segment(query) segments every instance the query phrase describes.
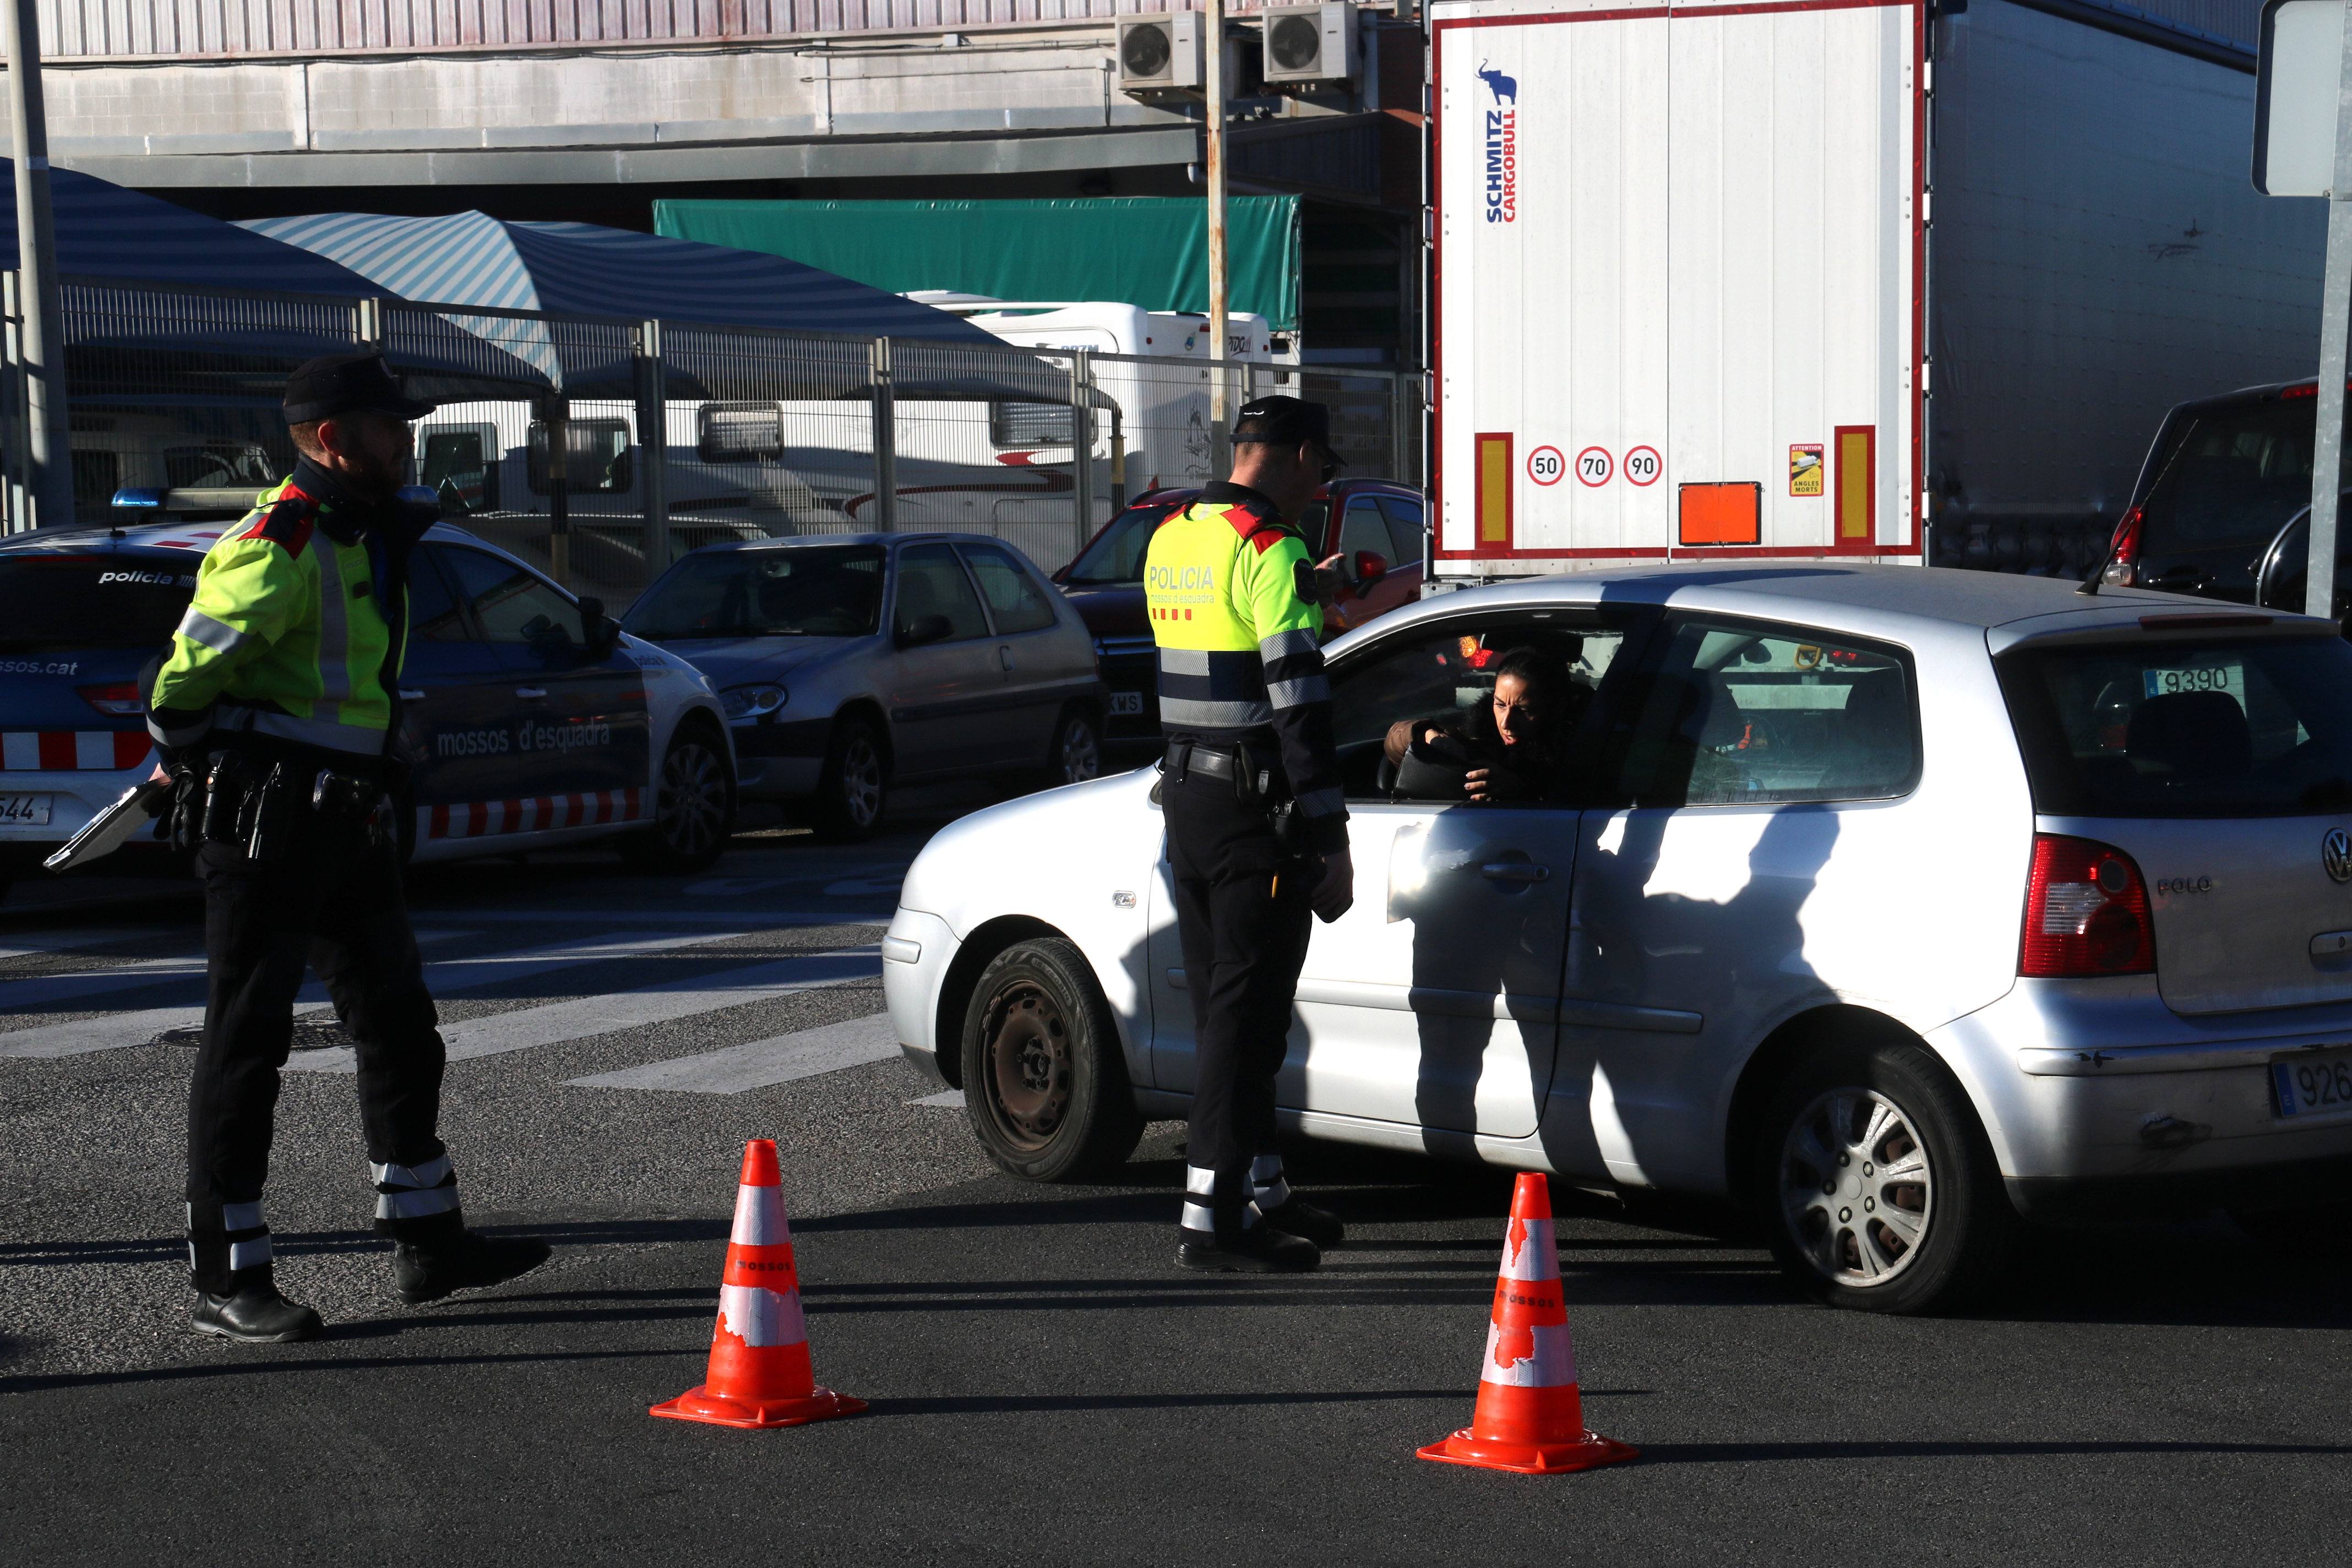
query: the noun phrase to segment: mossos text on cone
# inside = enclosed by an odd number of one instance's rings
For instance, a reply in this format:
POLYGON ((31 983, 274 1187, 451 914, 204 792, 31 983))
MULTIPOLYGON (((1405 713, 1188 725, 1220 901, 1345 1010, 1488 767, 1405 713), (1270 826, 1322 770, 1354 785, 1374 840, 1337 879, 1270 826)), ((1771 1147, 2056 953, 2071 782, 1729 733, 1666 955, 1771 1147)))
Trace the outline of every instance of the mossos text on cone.
POLYGON ((722 1277, 719 1312, 704 1384, 649 1410, 654 1416, 741 1427, 788 1426, 856 1414, 867 1408, 864 1402, 814 1384, 793 1254, 782 1194, 777 1152, 772 1140, 759 1139, 747 1143, 730 1240, 722 1277))
POLYGON ((1472 1425, 1417 1452, 1425 1459, 1525 1473, 1546 1474, 1580 1470, 1634 1458, 1639 1449, 1589 1432, 1583 1426, 1577 1368, 1564 1307, 1546 1177, 1525 1173, 1517 1177, 1492 1311, 1472 1425))

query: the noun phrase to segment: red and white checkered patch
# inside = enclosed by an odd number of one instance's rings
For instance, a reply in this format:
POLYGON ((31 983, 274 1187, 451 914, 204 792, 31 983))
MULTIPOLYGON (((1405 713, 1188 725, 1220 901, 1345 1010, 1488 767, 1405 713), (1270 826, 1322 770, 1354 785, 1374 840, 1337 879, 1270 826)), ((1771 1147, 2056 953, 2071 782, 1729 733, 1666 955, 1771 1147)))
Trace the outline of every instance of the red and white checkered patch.
POLYGON ((630 789, 418 807, 419 837, 433 839, 469 838, 587 826, 628 823, 645 818, 644 789, 630 789))
POLYGON ((146 760, 152 746, 149 735, 142 730, 66 731, 0 731, 0 771, 16 772, 121 771, 135 767, 146 760))

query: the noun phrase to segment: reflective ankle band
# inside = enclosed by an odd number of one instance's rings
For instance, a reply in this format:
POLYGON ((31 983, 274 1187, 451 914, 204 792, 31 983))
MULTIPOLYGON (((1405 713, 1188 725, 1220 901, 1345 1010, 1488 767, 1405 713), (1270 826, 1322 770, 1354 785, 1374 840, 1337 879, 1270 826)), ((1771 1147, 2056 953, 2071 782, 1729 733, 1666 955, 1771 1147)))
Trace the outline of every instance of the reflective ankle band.
POLYGON ((446 1152, 416 1166, 371 1163, 370 1168, 379 1194, 374 1217, 380 1220, 415 1220, 457 1210, 458 1196, 454 1167, 446 1152))
POLYGON ((1269 1211, 1279 1207, 1289 1201, 1291 1194, 1285 1173, 1282 1157, 1278 1154, 1258 1155, 1253 1162, 1251 1173, 1255 1203, 1260 1211, 1269 1211))

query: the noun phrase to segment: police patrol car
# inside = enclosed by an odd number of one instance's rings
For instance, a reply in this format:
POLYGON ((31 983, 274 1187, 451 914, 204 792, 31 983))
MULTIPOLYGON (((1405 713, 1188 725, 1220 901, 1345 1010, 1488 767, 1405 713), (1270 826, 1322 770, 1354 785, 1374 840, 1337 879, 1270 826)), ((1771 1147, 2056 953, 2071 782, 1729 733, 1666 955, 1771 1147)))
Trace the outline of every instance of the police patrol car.
MULTIPOLYGON (((733 826, 736 764, 722 708, 709 681, 686 661, 620 630, 594 600, 579 601, 516 558, 456 528, 435 525, 414 556, 410 639, 402 679, 404 753, 413 764, 401 824, 412 858, 426 861, 614 840, 652 869, 693 870, 714 861, 733 826)), ((139 672, 165 646, 193 595, 201 557, 229 523, 172 522, 28 534, 0 542, 0 884, 36 872, 40 861, 152 768, 139 672)))

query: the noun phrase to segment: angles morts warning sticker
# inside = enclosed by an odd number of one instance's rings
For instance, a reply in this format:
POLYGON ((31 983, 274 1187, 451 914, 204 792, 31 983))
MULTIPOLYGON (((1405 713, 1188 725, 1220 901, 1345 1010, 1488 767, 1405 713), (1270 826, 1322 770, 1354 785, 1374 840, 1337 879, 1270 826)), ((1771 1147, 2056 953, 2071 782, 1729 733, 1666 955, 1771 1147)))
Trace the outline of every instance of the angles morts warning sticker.
POLYGON ((1794 497, 1818 497, 1824 494, 1824 446, 1821 444, 1792 444, 1790 447, 1790 496, 1794 497))

